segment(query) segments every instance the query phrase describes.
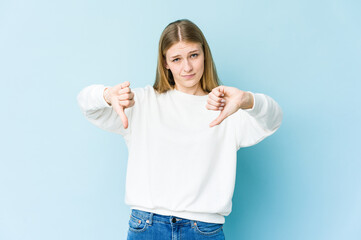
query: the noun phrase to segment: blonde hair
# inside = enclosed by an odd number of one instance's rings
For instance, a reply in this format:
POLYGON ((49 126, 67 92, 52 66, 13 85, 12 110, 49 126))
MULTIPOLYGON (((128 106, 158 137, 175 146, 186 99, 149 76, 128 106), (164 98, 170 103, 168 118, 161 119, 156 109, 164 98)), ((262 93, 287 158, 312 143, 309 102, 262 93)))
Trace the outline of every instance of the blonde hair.
POLYGON ((212 89, 220 85, 219 80, 214 62, 211 53, 209 46, 202 32, 194 23, 187 19, 180 19, 168 24, 162 33, 159 41, 158 56, 158 60, 156 74, 156 78, 153 87, 158 93, 163 93, 169 90, 174 89, 175 83, 171 71, 165 67, 166 61, 166 52, 172 45, 177 43, 181 41, 192 43, 201 43, 204 54, 204 71, 202 76, 200 80, 201 87, 204 91, 208 93, 212 91, 212 89))

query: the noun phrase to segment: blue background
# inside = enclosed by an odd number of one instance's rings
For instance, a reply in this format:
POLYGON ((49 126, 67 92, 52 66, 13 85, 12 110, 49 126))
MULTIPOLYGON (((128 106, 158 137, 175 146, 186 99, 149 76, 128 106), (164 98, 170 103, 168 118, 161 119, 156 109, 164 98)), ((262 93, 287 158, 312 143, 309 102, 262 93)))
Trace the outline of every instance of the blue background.
POLYGON ((358 137, 361 133, 360 85, 361 73, 361 2, 355 0, 313 1, 309 0, 239 1, 123 1, 40 0, 26 1, 15 0, 0 2, 0 68, 1 92, 0 229, 0 240, 126 239, 130 209, 124 203, 125 176, 128 152, 123 137, 96 128, 83 117, 77 104, 76 97, 81 89, 92 84, 116 85, 127 80, 131 82, 131 89, 154 83, 159 36, 167 24, 181 18, 188 18, 199 26, 208 40, 223 85, 266 94, 274 98, 281 106, 284 112, 283 124, 277 132, 257 145, 239 150, 236 185, 233 200, 233 211, 226 219, 224 227, 226 239, 269 240, 361 240, 361 162, 361 147, 358 137))

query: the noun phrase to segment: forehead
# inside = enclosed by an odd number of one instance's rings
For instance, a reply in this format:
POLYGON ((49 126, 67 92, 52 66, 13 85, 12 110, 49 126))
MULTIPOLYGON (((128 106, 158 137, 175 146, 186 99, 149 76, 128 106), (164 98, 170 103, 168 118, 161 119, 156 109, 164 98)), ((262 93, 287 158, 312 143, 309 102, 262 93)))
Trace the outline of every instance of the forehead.
POLYGON ((200 43, 185 42, 181 41, 181 42, 176 43, 171 46, 166 53, 167 56, 171 56, 178 55, 186 54, 191 51, 196 50, 201 50, 202 48, 200 43))

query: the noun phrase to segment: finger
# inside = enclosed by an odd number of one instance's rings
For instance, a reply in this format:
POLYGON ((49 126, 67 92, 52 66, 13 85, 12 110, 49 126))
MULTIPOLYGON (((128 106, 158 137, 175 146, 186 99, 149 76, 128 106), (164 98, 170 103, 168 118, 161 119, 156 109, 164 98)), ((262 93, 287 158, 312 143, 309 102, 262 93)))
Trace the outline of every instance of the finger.
POLYGON ((207 104, 206 107, 208 110, 215 110, 216 111, 221 110, 224 108, 222 107, 218 107, 211 105, 207 104))
POLYGON ((221 102, 217 102, 212 100, 213 99, 208 99, 207 102, 210 106, 213 106, 217 108, 218 109, 220 107, 224 107, 225 103, 221 102))
POLYGON ((211 93, 212 93, 217 97, 223 97, 224 96, 224 94, 223 90, 224 92, 224 88, 222 87, 218 87, 217 87, 213 89, 211 93), (221 92, 221 88, 223 89, 222 91, 221 92), (223 96, 221 95, 223 94, 223 96))
POLYGON ((133 100, 134 98, 134 92, 130 92, 130 98, 128 99, 133 100))
POLYGON ((126 87, 121 89, 117 92, 120 94, 129 93, 131 92, 131 89, 128 87, 126 87))
POLYGON ((132 100, 134 97, 134 93, 125 93, 123 94, 122 94, 118 96, 116 96, 119 101, 130 100, 132 100))
POLYGON ((225 104, 225 100, 221 98, 211 97, 209 97, 207 101, 210 105, 213 105, 218 107, 226 105, 225 104))
POLYGON ((216 102, 222 102, 223 97, 220 97, 216 95, 212 92, 209 94, 209 98, 216 102))
POLYGON ((118 90, 122 89, 122 83, 118 84, 113 87, 115 91, 120 91, 118 90))
POLYGON ((218 88, 220 96, 223 97, 225 95, 224 92, 225 90, 223 86, 220 86, 219 90, 218 88))
POLYGON ((118 103, 120 102, 114 101, 113 102, 112 100, 112 105, 114 109, 120 117, 123 124, 123 127, 126 129, 128 126, 128 121, 127 117, 124 112, 124 108, 118 103), (114 102, 114 105, 113 103, 114 102))
POLYGON ((132 100, 127 99, 125 100, 119 100, 118 102, 120 105, 121 106, 124 108, 128 108, 129 107, 132 100))
POLYGON ((135 105, 135 100, 131 100, 129 107, 131 107, 135 105))
POLYGON ((126 82, 121 83, 122 88, 129 87, 130 86, 130 82, 128 81, 124 81, 126 82))
MULTIPOLYGON (((210 105, 212 105, 218 108, 222 109, 224 109, 219 107, 225 107, 226 103, 226 100, 221 97, 218 97, 216 96, 212 93, 210 93, 207 102, 210 105)), ((211 109, 214 110, 219 110, 217 109, 211 109)))
POLYGON ((115 91, 116 90, 119 90, 129 86, 130 84, 130 82, 128 81, 126 81, 124 82, 114 86, 115 91))

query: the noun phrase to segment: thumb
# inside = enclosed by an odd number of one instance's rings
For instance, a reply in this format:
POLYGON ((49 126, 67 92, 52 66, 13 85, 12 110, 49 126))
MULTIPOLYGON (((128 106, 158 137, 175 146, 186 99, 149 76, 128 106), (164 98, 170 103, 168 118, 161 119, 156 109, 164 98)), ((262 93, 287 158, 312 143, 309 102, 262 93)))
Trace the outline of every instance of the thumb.
POLYGON ((114 104, 112 104, 115 110, 120 117, 124 127, 126 130, 128 127, 128 121, 127 116, 126 116, 124 111, 124 107, 122 106, 117 102, 114 104))
POLYGON ((223 114, 223 110, 218 117, 208 125, 211 127, 212 127, 216 125, 219 125, 226 117, 224 113, 223 114))

